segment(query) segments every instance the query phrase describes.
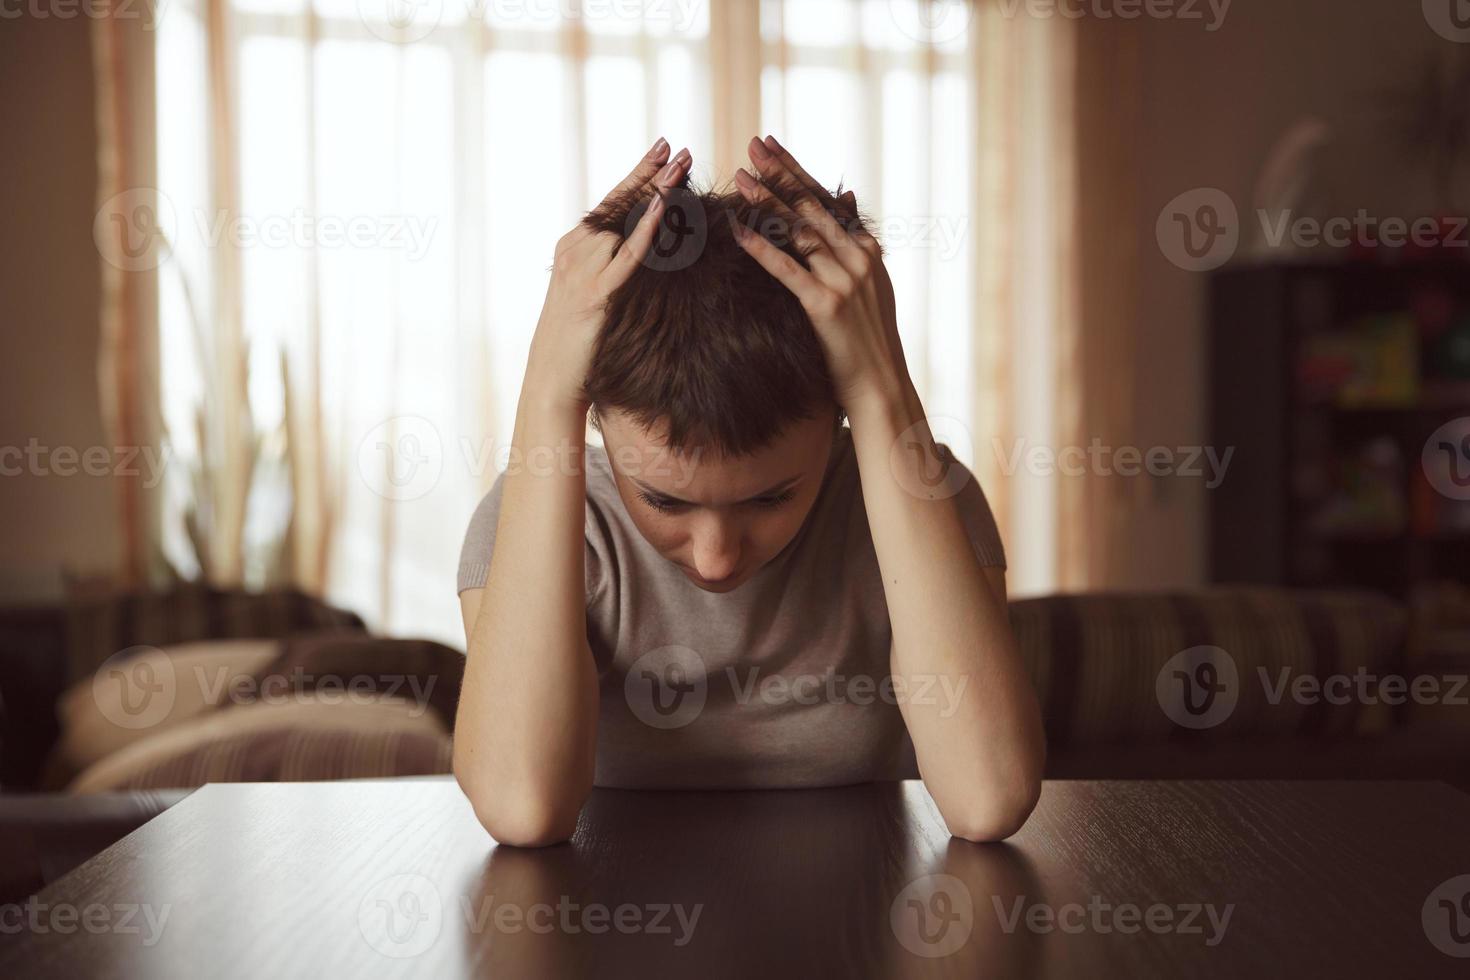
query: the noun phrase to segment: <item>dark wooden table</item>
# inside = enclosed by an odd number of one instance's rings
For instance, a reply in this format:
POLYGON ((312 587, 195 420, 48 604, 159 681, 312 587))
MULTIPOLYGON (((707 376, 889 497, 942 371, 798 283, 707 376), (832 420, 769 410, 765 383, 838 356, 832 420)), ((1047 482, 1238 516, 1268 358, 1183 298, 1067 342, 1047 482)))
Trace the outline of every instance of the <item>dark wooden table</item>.
POLYGON ((34 908, 4 909, 0 976, 302 976, 327 978, 394 975, 775 977, 779 976, 1128 977, 1470 977, 1470 897, 1470 815, 1470 796, 1428 783, 1050 782, 1029 825, 1008 845, 978 845, 949 838, 928 795, 918 783, 818 791, 701 793, 595 792, 572 844, 541 850, 496 848, 450 779, 212 786, 202 789, 37 895, 34 908))

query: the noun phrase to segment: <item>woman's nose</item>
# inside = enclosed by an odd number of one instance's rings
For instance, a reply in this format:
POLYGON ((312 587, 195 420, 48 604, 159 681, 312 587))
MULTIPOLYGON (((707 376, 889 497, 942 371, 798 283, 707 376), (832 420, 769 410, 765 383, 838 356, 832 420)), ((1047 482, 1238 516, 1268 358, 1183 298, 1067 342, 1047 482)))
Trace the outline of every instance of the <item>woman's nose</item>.
POLYGON ((707 581, 718 581, 728 577, 738 569, 740 554, 738 529, 726 522, 716 519, 703 525, 695 531, 692 563, 697 574, 707 581))

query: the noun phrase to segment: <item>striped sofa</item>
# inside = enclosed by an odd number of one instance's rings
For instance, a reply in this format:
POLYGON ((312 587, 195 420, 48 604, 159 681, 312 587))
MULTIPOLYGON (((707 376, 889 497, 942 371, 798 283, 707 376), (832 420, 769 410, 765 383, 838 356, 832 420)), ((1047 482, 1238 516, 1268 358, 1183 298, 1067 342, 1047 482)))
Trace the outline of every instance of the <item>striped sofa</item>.
MULTIPOLYGON (((463 665, 461 653, 435 643, 373 637, 356 616, 297 593, 250 594, 186 586, 161 595, 131 595, 72 604, 53 622, 49 647, 33 622, 23 631, 0 615, 0 643, 31 645, 6 656, 6 757, 28 747, 50 760, 27 784, 9 776, 10 787, 99 791, 167 788, 230 780, 320 779, 447 772, 454 710, 463 665), (151 750, 130 745, 107 765, 101 763, 108 738, 136 741, 116 726, 96 737, 74 718, 96 713, 97 694, 81 682, 118 651, 142 643, 158 646, 227 639, 237 643, 203 655, 231 658, 235 677, 403 674, 434 685, 431 709, 410 716, 379 705, 364 711, 326 710, 312 703, 281 711, 216 711, 212 717, 180 711, 163 732, 150 731, 151 750), (7 709, 23 703, 46 706, 51 732, 38 735, 7 709), (65 664, 46 694, 37 690, 38 660, 65 664), (59 736, 51 702, 72 722, 59 736), (68 684, 86 696, 57 699, 68 684)), ((1049 746, 1049 775, 1058 778, 1434 778, 1470 786, 1470 710, 1373 697, 1388 678, 1435 680, 1448 701, 1455 672, 1422 660, 1405 606, 1378 594, 1233 587, 1173 593, 1060 595, 1013 601, 1010 612, 1018 644, 1042 701, 1049 746), (1201 723, 1179 713, 1170 685, 1200 667, 1202 655, 1212 678, 1231 673, 1230 704, 1201 723)))
MULTIPOLYGON (((1177 593, 1069 595, 1014 601, 1010 613, 1015 634, 1042 701, 1048 736, 1049 775, 1055 778, 1350 778, 1439 779, 1470 788, 1470 694, 1465 667, 1429 659, 1405 605, 1376 593, 1285 590, 1259 587, 1228 587, 1177 593), (1190 675, 1187 658, 1229 665, 1229 703, 1197 724, 1179 710, 1190 675)), ((1225 670, 1213 671, 1216 686, 1226 688, 1225 670)))

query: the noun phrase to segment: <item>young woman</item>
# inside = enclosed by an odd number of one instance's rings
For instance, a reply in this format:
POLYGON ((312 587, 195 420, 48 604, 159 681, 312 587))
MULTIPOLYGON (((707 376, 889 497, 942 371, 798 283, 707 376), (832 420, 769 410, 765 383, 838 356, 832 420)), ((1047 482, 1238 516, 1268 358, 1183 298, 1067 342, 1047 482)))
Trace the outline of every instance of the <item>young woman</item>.
POLYGON ((486 828, 498 842, 532 847, 567 839, 591 788, 779 788, 921 777, 953 834, 974 840, 1002 839, 1022 826, 1039 795, 1044 743, 1038 707, 1008 626, 1002 545, 979 485, 932 435, 902 356, 891 283, 851 193, 831 195, 772 137, 749 142, 753 174, 737 170, 737 193, 694 195, 687 187, 691 156, 660 139, 617 189, 557 244, 549 288, 531 346, 508 465, 471 520, 458 574, 468 653, 455 736, 454 773, 486 828), (584 444, 589 409, 605 447, 584 444))

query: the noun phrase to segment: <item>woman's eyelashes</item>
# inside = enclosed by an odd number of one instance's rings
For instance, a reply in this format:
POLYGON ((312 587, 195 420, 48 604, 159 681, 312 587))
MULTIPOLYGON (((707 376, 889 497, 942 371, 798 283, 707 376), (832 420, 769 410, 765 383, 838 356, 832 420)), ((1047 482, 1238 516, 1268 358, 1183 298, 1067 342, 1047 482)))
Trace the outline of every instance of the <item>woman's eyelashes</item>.
POLYGON ((638 497, 646 504, 655 510, 664 513, 673 512, 686 505, 681 502, 648 493, 647 491, 639 490, 638 497))
MULTIPOLYGON (((646 504, 660 513, 670 513, 683 511, 691 505, 686 502, 650 493, 640 489, 637 496, 646 504)), ((753 498, 745 503, 764 509, 776 508, 790 501, 795 495, 794 490, 788 489, 779 493, 753 498)))
POLYGON ((794 490, 788 489, 775 494, 756 498, 750 502, 756 506, 763 508, 773 508, 778 507, 792 499, 795 495, 794 490))

